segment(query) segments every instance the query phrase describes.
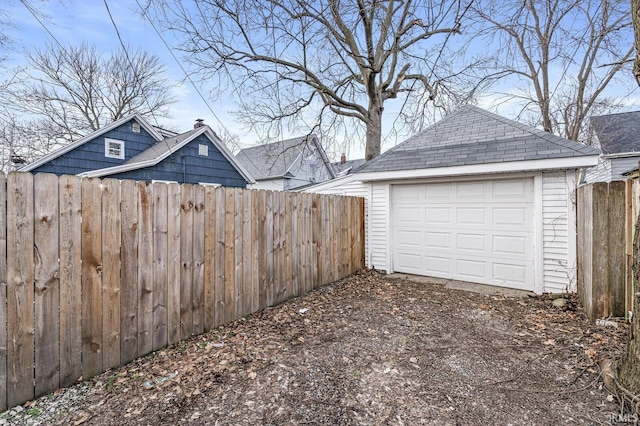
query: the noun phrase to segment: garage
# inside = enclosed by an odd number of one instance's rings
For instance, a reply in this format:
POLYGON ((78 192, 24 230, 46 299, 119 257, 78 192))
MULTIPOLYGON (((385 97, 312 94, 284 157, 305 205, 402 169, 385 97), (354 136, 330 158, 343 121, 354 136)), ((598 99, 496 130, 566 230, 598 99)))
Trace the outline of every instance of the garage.
POLYGON ((391 185, 392 254, 393 270, 400 272, 501 286, 534 291, 534 264, 535 252, 533 179, 529 178, 391 185))

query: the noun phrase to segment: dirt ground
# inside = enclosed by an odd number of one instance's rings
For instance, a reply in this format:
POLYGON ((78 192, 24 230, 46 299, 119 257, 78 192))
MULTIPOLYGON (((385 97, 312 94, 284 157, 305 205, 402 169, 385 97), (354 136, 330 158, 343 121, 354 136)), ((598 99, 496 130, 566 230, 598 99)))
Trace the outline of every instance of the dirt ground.
POLYGON ((554 307, 549 297, 514 298, 446 289, 443 285, 419 283, 403 279, 394 279, 372 272, 364 272, 347 279, 161 351, 77 385, 3 413, 0 423, 25 424, 173 425, 183 423, 221 425, 230 424, 403 425, 426 424, 611 424, 620 410, 616 399, 603 388, 598 361, 621 356, 628 328, 599 327, 588 322, 573 296, 563 308, 554 307))

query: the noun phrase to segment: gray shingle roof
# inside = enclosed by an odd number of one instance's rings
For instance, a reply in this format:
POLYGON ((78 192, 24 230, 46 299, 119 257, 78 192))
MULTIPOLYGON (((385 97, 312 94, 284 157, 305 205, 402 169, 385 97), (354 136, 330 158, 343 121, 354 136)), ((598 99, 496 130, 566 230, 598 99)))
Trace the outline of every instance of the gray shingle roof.
POLYGON ((157 158, 174 149, 174 147, 178 145, 186 139, 190 137, 194 132, 201 130, 202 129, 194 129, 184 133, 180 134, 176 136, 170 137, 158 142, 139 154, 129 159, 125 164, 132 164, 157 159, 157 158))
POLYGON ((591 117, 590 122, 591 128, 596 134, 602 150, 604 154, 614 154, 632 152, 640 152, 640 111, 631 112, 591 117))
POLYGON ((521 124, 471 105, 467 105, 457 110, 433 125, 370 161, 358 169, 355 173, 433 168, 518 161, 576 157, 594 155, 600 153, 597 149, 559 137, 535 128, 521 124))
POLYGON ((261 180, 285 176, 298 157, 305 151, 308 152, 307 144, 313 143, 318 148, 328 167, 331 167, 321 146, 317 142, 316 136, 312 134, 307 136, 298 137, 290 139, 243 149, 236 154, 236 159, 241 163, 256 180, 261 180))

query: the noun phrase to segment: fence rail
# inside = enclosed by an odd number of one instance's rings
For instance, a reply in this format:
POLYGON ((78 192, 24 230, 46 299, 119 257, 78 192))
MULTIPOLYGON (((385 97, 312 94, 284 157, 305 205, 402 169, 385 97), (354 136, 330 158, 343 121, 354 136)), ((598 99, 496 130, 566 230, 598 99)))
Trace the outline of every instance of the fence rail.
POLYGON ((44 174, 10 173, 0 177, 0 411, 75 382, 80 376, 85 379, 161 348, 347 276, 364 267, 363 199, 314 194, 245 190, 219 187, 92 179, 44 174))

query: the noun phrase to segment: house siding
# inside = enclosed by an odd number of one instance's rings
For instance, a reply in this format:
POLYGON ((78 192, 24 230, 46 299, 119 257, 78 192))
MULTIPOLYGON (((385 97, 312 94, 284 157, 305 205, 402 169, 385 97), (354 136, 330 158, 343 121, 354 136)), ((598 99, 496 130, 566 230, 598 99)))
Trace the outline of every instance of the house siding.
POLYGON ((390 257, 388 252, 389 250, 390 236, 388 231, 390 216, 389 212, 390 206, 390 184, 384 183, 372 182, 370 192, 371 201, 370 220, 370 224, 368 228, 370 234, 369 239, 371 245, 370 256, 370 267, 388 272, 392 272, 389 262, 390 257))
POLYGON ((59 176, 65 174, 76 174, 93 170, 122 165, 128 160, 158 142, 141 126, 140 133, 135 133, 131 130, 133 118, 127 122, 84 144, 32 170, 31 173, 52 173, 59 176), (105 139, 113 139, 125 141, 125 159, 110 158, 105 156, 105 139))
POLYGON ((625 181, 629 178, 622 174, 632 170, 638 168, 639 164, 640 157, 625 157, 623 158, 616 158, 610 159, 611 167, 611 181, 625 181))
POLYGON ((570 228, 571 209, 575 209, 571 200, 572 191, 576 188, 570 188, 566 172, 542 173, 542 208, 543 270, 544 292, 563 292, 572 289, 575 279, 575 260, 571 259, 569 245, 574 239, 570 233, 575 234, 575 226, 570 228))
POLYGON ((201 135, 157 164, 146 168, 110 175, 108 177, 120 179, 174 181, 180 183, 187 183, 196 184, 201 182, 206 183, 216 183, 224 186, 246 188, 246 181, 242 176, 206 136, 201 135), (208 144, 208 156, 199 155, 199 144, 208 144))

